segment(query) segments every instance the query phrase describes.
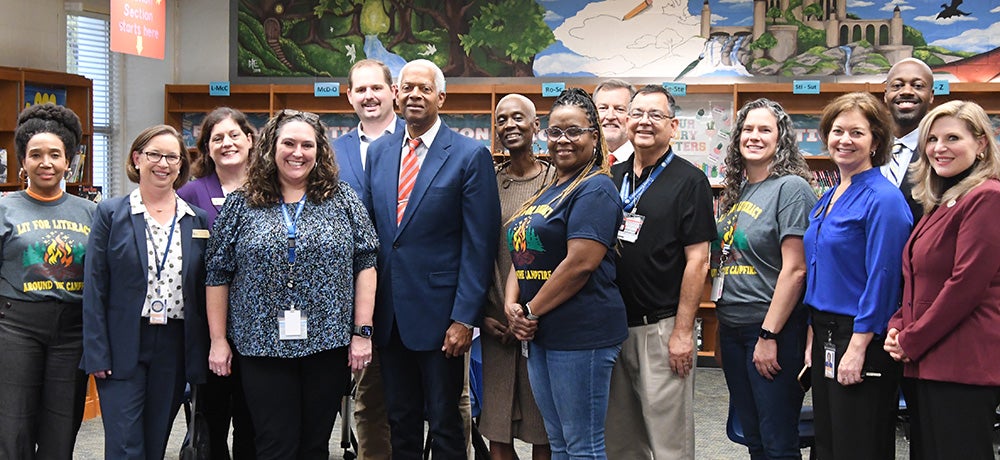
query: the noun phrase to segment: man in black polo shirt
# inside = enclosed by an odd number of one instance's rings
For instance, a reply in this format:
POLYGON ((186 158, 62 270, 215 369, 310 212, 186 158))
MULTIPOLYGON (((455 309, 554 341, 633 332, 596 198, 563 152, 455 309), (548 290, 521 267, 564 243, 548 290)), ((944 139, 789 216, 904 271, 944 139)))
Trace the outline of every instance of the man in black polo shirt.
POLYGON ((606 428, 607 458, 694 459, 693 372, 696 357, 694 321, 705 283, 709 260, 709 243, 716 238, 711 188, 703 172, 671 151, 670 142, 678 125, 673 97, 662 86, 650 85, 639 90, 630 102, 627 125, 629 138, 635 149, 634 157, 612 167, 613 179, 620 189, 625 211, 625 221, 618 235, 621 247, 617 279, 628 313, 629 333, 613 371, 606 428))

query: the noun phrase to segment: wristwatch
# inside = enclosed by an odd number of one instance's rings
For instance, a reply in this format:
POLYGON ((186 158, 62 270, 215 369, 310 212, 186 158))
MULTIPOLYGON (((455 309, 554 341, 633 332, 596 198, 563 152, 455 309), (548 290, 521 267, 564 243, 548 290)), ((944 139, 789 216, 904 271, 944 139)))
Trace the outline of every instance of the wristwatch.
POLYGON ((355 325, 353 331, 353 335, 362 337, 363 338, 371 338, 373 334, 373 326, 369 325, 355 325))
POLYGON ((765 328, 761 327, 759 334, 759 337, 766 340, 776 340, 777 338, 777 334, 765 328))
POLYGON ((530 307, 529 303, 525 302, 522 306, 522 311, 526 319, 534 321, 538 320, 540 317, 533 314, 530 307))

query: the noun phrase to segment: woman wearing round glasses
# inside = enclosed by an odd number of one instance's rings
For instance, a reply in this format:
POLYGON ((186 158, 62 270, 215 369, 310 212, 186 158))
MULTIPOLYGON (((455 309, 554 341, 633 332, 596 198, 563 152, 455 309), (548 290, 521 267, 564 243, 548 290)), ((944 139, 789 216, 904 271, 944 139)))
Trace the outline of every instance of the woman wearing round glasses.
POLYGON ((98 205, 91 230, 85 265, 84 308, 84 354, 81 368, 96 377, 105 432, 106 458, 163 458, 173 418, 181 403, 185 382, 203 383, 207 373, 208 337, 205 313, 205 274, 203 255, 209 234, 205 212, 179 198, 174 190, 186 182, 190 167, 181 135, 171 126, 159 125, 144 129, 134 141, 125 165, 128 178, 139 185, 130 195, 105 200, 98 205))
POLYGON ((506 314, 515 337, 528 343, 521 349, 528 357, 529 377, 533 393, 543 418, 553 458, 605 458, 604 427, 612 368, 627 333, 624 303, 614 282, 615 268, 612 251, 623 215, 620 198, 609 176, 606 149, 593 102, 583 90, 569 88, 557 98, 549 115, 548 142, 549 156, 556 168, 555 178, 514 213, 507 227, 507 240, 513 263, 505 290, 506 314))

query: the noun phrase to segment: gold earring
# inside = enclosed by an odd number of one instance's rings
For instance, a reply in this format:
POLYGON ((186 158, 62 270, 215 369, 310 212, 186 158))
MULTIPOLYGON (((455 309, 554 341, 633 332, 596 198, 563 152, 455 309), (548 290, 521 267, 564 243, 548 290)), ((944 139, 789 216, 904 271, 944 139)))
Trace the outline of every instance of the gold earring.
POLYGON ((977 154, 976 158, 979 160, 983 160, 985 157, 985 153, 984 151, 977 154))

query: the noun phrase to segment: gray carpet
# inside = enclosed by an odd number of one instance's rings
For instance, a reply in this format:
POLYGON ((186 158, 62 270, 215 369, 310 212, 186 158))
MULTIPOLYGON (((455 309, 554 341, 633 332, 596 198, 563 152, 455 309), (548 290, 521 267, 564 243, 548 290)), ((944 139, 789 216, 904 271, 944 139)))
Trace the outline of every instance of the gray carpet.
MULTIPOLYGON (((699 460, 725 460, 747 458, 745 448, 728 440, 725 430, 726 419, 728 408, 728 394, 721 369, 699 368, 696 373, 696 455, 699 460)), ((74 455, 74 459, 103 459, 103 427, 99 418, 84 422, 78 437, 74 455)), ((183 414, 179 414, 174 425, 166 455, 166 459, 177 459, 180 446, 186 429, 183 414)), ((331 459, 341 459, 344 451, 340 446, 339 419, 330 445, 331 459)), ((901 434, 897 439, 897 459, 908 459, 908 448, 901 434)), ((516 441, 519 457, 524 460, 530 460, 530 447, 516 441)), ((808 451, 803 449, 803 458, 808 459, 808 451)))

